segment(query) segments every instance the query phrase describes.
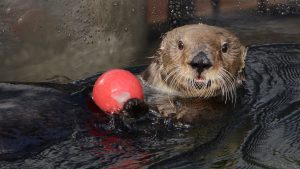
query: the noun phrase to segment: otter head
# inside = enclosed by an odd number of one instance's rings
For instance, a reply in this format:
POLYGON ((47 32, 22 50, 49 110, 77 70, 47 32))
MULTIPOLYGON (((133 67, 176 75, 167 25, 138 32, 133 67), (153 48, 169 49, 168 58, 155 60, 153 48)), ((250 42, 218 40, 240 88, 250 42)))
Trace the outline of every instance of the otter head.
POLYGON ((160 48, 154 58, 148 69, 143 75, 145 80, 154 86, 170 94, 185 97, 210 97, 222 94, 226 97, 234 97, 236 87, 241 80, 241 75, 244 67, 244 63, 246 52, 246 48, 239 42, 238 38, 228 31, 217 27, 200 24, 193 25, 188 25, 173 29, 172 31, 166 33, 162 41, 160 48))

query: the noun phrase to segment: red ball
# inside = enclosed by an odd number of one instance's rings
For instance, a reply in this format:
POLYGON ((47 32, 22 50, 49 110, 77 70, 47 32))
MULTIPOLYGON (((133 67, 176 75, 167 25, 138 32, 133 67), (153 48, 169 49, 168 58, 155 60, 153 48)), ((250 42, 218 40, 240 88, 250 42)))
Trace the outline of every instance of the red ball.
POLYGON ((123 108, 124 103, 130 99, 135 98, 143 100, 144 98, 142 85, 135 75, 128 71, 120 69, 113 69, 106 72, 101 75, 97 80, 94 85, 92 95, 93 99, 97 105, 104 111, 112 114, 117 113, 123 108))

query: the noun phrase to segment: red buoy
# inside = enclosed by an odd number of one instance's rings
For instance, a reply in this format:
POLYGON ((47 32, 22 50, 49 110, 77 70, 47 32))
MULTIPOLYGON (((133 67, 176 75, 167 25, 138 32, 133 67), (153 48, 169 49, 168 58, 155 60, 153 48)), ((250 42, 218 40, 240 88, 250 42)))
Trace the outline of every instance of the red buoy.
POLYGON ((94 85, 92 95, 94 101, 95 101, 96 105, 104 111, 111 114, 119 112, 123 107, 124 103, 130 99, 135 98, 143 100, 144 98, 142 85, 135 75, 130 72, 126 70, 118 69, 113 69, 106 72, 101 75, 97 80, 94 85))

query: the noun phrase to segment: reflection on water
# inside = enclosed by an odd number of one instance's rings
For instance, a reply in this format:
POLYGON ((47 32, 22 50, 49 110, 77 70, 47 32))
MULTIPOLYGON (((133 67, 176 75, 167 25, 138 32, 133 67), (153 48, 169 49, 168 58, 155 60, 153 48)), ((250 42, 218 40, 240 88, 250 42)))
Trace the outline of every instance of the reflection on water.
MULTIPOLYGON (((276 45, 252 46, 248 52, 246 64, 246 75, 247 81, 244 86, 245 90, 241 95, 241 102, 237 104, 229 119, 224 120, 225 124, 203 134, 202 129, 181 129, 159 128, 158 132, 149 134, 137 133, 129 133, 122 131, 112 131, 107 127, 108 123, 105 115, 98 112, 97 108, 90 102, 83 101, 90 97, 89 93, 96 76, 91 78, 73 83, 72 85, 78 85, 82 88, 74 97, 79 97, 77 105, 90 108, 83 113, 94 112, 88 121, 83 120, 85 125, 73 128, 72 135, 61 141, 52 143, 47 147, 37 151, 32 155, 13 162, 1 162, 0 168, 42 168, 46 165, 52 168, 136 168, 144 167, 155 168, 295 168, 299 168, 300 150, 300 106, 300 44, 294 45, 276 45)), ((59 91, 69 92, 73 90, 69 85, 58 86, 54 85, 59 91)), ((202 128, 210 128, 210 125, 202 128)), ((61 96, 63 101, 65 96, 61 96)))

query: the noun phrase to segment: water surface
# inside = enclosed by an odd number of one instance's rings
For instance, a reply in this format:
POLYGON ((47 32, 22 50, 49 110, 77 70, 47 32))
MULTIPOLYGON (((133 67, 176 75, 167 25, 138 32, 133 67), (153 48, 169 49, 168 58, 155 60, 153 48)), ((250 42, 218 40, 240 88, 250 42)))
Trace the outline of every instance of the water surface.
MULTIPOLYGON (((233 112, 220 124, 208 125, 198 129, 180 128, 166 126, 159 128, 155 125, 151 126, 151 133, 118 131, 107 128, 108 122, 104 114, 92 113, 98 111, 90 101, 89 93, 96 76, 69 84, 78 87, 72 88, 67 85, 53 86, 62 93, 73 93, 75 103, 71 111, 68 105, 73 103, 66 102, 66 106, 62 108, 66 113, 76 111, 85 115, 86 119, 77 119, 77 125, 62 122, 66 132, 58 139, 47 139, 43 147, 26 155, 21 153, 21 157, 8 160, 1 161, 0 168, 138 168, 142 167, 149 168, 296 168, 300 168, 300 63, 300 44, 286 44, 284 45, 272 45, 252 46, 248 53, 246 63, 246 75, 247 81, 244 86, 244 91, 240 93, 240 101, 235 107, 233 112)), ((143 67, 131 69, 135 72, 139 72, 143 67)), ((0 100, 4 98, 5 94, 1 94, 0 100)), ((65 97, 59 93, 57 97, 65 97)), ((53 131, 54 135, 60 133, 53 131)), ((0 111, 6 108, 0 107, 0 111)), ((15 103, 12 99, 10 103, 15 103)), ((43 139, 45 134, 41 134, 43 139)))

